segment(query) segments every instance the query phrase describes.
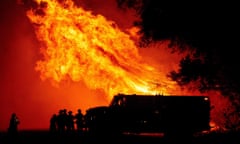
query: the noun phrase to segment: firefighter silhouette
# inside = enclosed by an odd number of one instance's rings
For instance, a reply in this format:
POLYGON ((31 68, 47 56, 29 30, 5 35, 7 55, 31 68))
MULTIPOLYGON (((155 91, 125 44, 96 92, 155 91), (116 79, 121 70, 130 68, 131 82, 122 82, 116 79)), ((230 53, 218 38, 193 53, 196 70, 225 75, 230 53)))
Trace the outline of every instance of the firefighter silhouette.
POLYGON ((17 136, 18 132, 18 126, 20 122, 16 114, 17 113, 12 113, 10 120, 9 127, 8 126, 8 131, 9 135, 14 137, 17 136))
POLYGON ((72 111, 69 111, 67 116, 66 125, 67 131, 70 132, 74 131, 74 117, 72 113, 72 111))
POLYGON ((77 128, 77 131, 80 132, 83 130, 83 115, 80 108, 79 110, 78 108, 77 113, 75 116, 77 128))
POLYGON ((65 111, 61 109, 60 111, 59 109, 59 112, 57 116, 57 131, 60 133, 64 133, 65 129, 64 113, 64 112, 65 111))
POLYGON ((56 133, 57 131, 57 115, 55 114, 53 114, 50 120, 50 132, 52 133, 56 133))

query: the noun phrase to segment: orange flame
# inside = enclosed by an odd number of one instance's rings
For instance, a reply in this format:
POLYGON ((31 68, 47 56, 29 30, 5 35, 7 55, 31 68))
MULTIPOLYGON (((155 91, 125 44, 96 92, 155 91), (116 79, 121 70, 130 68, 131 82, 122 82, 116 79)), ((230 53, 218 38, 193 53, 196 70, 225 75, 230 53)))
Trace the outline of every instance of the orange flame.
POLYGON ((91 89, 99 89, 104 91, 109 98, 118 93, 125 93, 129 94, 133 93, 138 94, 169 94, 176 86, 175 82, 168 80, 166 76, 151 65, 147 64, 139 54, 138 49, 130 35, 125 33, 118 28, 117 24, 112 21, 107 20, 103 15, 93 15, 90 11, 86 11, 80 7, 76 7, 71 0, 66 0, 60 4, 57 0, 38 0, 37 3, 47 3, 47 5, 41 9, 44 14, 40 14, 33 10, 28 11, 27 14, 32 23, 36 23, 36 34, 38 39, 42 42, 43 46, 41 49, 44 57, 37 62, 36 70, 40 72, 42 80, 50 79, 56 84, 69 80, 74 81, 82 81, 91 89))

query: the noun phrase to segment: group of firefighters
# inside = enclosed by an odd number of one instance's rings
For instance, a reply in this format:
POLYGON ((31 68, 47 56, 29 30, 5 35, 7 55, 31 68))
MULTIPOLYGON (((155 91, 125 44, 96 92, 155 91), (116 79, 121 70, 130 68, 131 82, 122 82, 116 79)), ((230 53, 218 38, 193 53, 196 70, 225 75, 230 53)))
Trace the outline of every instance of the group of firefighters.
POLYGON ((53 114, 50 120, 50 132, 57 132, 62 133, 67 132, 71 132, 76 130, 80 132, 83 131, 84 119, 83 115, 81 111, 81 109, 78 109, 76 114, 74 115, 72 111, 68 111, 65 109, 61 109, 58 114, 53 114), (76 124, 76 129, 75 127, 76 124))
MULTIPOLYGON (((50 127, 49 131, 54 133, 57 132, 61 133, 74 131, 77 130, 78 132, 82 132, 84 129, 84 116, 81 111, 81 109, 78 109, 76 114, 74 116, 72 111, 68 111, 65 109, 61 109, 58 114, 53 114, 51 118, 50 119, 50 127), (76 124, 76 129, 75 127, 76 124)), ((8 133, 13 136, 16 136, 18 132, 18 125, 20 122, 16 114, 17 113, 12 113, 8 129, 8 133)))

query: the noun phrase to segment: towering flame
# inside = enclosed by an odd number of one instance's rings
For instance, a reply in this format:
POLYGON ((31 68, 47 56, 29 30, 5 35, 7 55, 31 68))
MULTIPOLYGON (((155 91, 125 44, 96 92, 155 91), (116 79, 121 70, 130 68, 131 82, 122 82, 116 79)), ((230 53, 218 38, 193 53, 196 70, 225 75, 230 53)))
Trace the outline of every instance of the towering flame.
POLYGON ((91 89, 102 90, 110 98, 114 95, 120 92, 122 93, 151 94, 155 94, 159 93, 164 94, 170 94, 171 92, 176 86, 175 82, 168 80, 164 74, 149 64, 147 64, 138 52, 138 48, 132 39, 130 34, 125 33, 118 28, 117 24, 112 21, 107 20, 103 15, 93 15, 91 11, 87 11, 82 8, 78 7, 70 0, 65 0, 60 2, 56 0, 36 0, 40 8, 30 10, 26 13, 32 23, 34 23, 36 27, 36 34, 39 41, 41 41, 42 45, 41 51, 43 55, 43 59, 38 61, 35 69, 40 72, 42 80, 50 79, 55 85, 65 81, 82 81, 91 89))

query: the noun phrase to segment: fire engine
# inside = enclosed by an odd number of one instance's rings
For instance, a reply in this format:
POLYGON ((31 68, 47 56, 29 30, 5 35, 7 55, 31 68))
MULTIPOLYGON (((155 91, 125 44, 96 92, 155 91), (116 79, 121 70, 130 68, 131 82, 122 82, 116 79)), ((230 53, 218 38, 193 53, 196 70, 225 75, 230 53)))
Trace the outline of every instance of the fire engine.
POLYGON ((99 133, 107 132, 114 133, 112 132, 121 133, 127 132, 130 133, 193 133, 197 132, 206 131, 210 129, 209 122, 210 124, 210 101, 208 96, 186 96, 170 95, 166 96, 160 95, 134 95, 118 94, 113 97, 112 101, 109 106, 101 106, 89 108, 86 112, 85 116, 86 124, 87 129, 91 132, 101 132, 99 133))

